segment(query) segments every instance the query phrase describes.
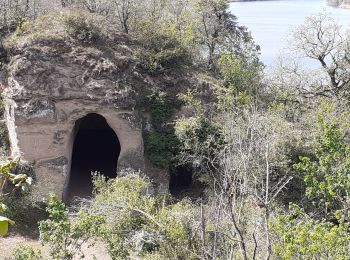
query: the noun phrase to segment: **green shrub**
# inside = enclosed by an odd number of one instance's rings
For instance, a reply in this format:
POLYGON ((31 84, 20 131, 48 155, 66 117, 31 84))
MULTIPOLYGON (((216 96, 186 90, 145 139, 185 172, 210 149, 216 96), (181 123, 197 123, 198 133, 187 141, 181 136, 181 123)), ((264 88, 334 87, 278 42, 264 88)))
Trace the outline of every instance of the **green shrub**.
POLYGON ((187 165, 191 165, 195 168, 202 169, 201 174, 205 173, 204 169, 200 168, 204 165, 212 165, 217 163, 217 155, 225 145, 225 139, 222 126, 209 120, 203 116, 198 116, 196 117, 184 118, 176 120, 175 133, 180 143, 179 148, 180 163, 187 165))
POLYGON ((186 42, 182 41, 178 31, 171 25, 159 25, 159 27, 153 27, 156 26, 148 21, 140 24, 138 35, 138 38, 143 48, 138 51, 137 55, 140 60, 140 66, 149 73, 154 74, 168 72, 169 70, 180 69, 191 63, 192 57, 190 49, 192 47, 186 42))
POLYGON ((326 218, 333 218, 334 211, 344 208, 348 209, 348 204, 350 192, 350 183, 349 179, 350 173, 350 145, 348 139, 349 117, 349 113, 335 113, 333 105, 329 105, 321 108, 321 112, 318 114, 316 127, 318 132, 314 141, 314 150, 315 158, 305 157, 301 157, 299 163, 294 165, 294 167, 304 179, 306 187, 306 195, 317 213, 326 218))
POLYGON ((170 164, 174 162, 178 151, 179 142, 172 129, 165 131, 159 131, 155 130, 148 132, 144 132, 144 139, 145 153, 149 160, 156 166, 166 168, 170 166, 170 164))
POLYGON ((170 99, 165 92, 157 90, 151 93, 151 94, 147 96, 147 99, 151 115, 151 122, 153 127, 157 129, 165 128, 166 126, 165 125, 169 119, 170 119, 174 112, 174 104, 170 99))
POLYGON ((86 43, 93 43, 97 41, 101 36, 100 28, 96 25, 98 21, 94 21, 94 17, 90 15, 89 16, 82 12, 77 12, 75 13, 71 13, 64 15, 63 19, 65 30, 70 37, 81 42, 86 43))
MULTIPOLYGON (((14 167, 20 162, 19 159, 15 160, 9 159, 1 162, 0 169, 0 214, 6 214, 8 217, 8 206, 4 205, 11 201, 15 201, 16 193, 19 194, 20 191, 27 192, 32 182, 32 178, 27 175, 23 173, 19 174, 14 173, 14 167)), ((6 235, 8 231, 8 224, 14 224, 14 221, 11 220, 4 216, 0 215, 0 237, 6 235)))
POLYGON ((144 131, 144 141, 145 153, 149 160, 156 166, 165 168, 169 167, 173 163, 177 153, 177 148, 179 143, 176 136, 175 137, 173 126, 169 124, 170 119, 174 112, 174 102, 167 96, 165 92, 158 90, 154 90, 151 94, 147 96, 147 103, 149 111, 151 115, 151 122, 152 128, 148 131, 144 131))
POLYGON ((130 172, 127 176, 109 180, 106 180, 102 177, 95 178, 94 183, 96 196, 92 202, 89 211, 95 213, 103 213, 106 218, 106 222, 100 226, 101 236, 106 243, 108 251, 112 259, 128 259, 132 258, 147 259, 193 259, 192 252, 193 248, 190 247, 190 240, 193 235, 190 225, 190 219, 196 214, 196 207, 189 202, 183 202, 175 204, 169 204, 170 201, 167 196, 159 195, 150 195, 147 191, 151 184, 147 178, 141 176, 141 173, 136 173, 130 172))
POLYGON ((83 211, 79 212, 75 220, 71 221, 68 216, 68 211, 65 206, 64 203, 59 200, 52 194, 47 207, 47 211, 49 214, 49 219, 41 222, 39 226, 41 242, 49 245, 49 252, 52 259, 71 259, 76 255, 84 256, 83 252, 81 252, 81 247, 83 243, 95 237, 97 233, 99 225, 104 221, 102 216, 90 214, 87 214, 83 211))
POLYGON ((32 248, 32 247, 24 245, 17 245, 12 252, 12 254, 11 259, 16 260, 37 260, 42 259, 40 250, 36 251, 32 248))
POLYGON ((5 48, 11 48, 17 45, 26 44, 30 44, 34 42, 45 40, 62 40, 66 38, 66 34, 63 28, 62 18, 60 14, 50 13, 50 14, 39 16, 36 20, 23 21, 17 28, 15 32, 4 40, 4 44, 5 48))
POLYGON ((98 238, 104 242, 111 259, 196 259, 198 245, 194 246, 197 240, 193 238, 199 235, 196 225, 192 225, 192 218, 198 215, 198 207, 187 201, 170 205, 167 195, 152 195, 147 192, 152 183, 138 172, 128 172, 126 176, 108 180, 102 176, 94 176, 94 198, 88 203, 82 204, 82 207, 76 217, 68 217, 68 213, 63 203, 52 197, 47 208, 50 218, 40 224, 41 240, 50 247, 50 254, 53 259, 71 259, 80 250, 80 246, 89 239, 98 238))
POLYGON ((341 216, 338 216, 339 225, 323 220, 321 221, 313 219, 306 214, 302 209, 295 205, 291 205, 289 213, 285 215, 281 215, 272 223, 271 228, 278 236, 274 249, 275 254, 282 259, 336 259, 342 260, 348 259, 349 255, 350 238, 349 231, 349 224, 344 221, 341 216))

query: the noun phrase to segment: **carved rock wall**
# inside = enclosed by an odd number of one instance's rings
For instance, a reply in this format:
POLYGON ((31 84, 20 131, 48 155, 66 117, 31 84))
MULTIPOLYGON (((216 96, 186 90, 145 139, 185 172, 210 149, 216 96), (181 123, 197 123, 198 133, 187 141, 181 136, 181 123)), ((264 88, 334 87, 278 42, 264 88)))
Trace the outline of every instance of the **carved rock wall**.
POLYGON ((52 191, 61 196, 67 183, 70 167, 73 144, 75 135, 74 128, 75 122, 89 113, 96 113, 104 117, 109 125, 116 133, 120 141, 121 151, 118 162, 118 169, 127 168, 144 169, 142 130, 141 121, 134 109, 135 103, 134 88, 145 83, 133 73, 134 65, 131 50, 121 43, 114 48, 103 51, 90 47, 71 47, 62 42, 52 42, 32 45, 21 49, 13 54, 7 70, 6 90, 2 93, 5 99, 6 121, 10 133, 11 155, 35 163, 35 169, 37 181, 35 189, 36 195, 39 199, 52 191))

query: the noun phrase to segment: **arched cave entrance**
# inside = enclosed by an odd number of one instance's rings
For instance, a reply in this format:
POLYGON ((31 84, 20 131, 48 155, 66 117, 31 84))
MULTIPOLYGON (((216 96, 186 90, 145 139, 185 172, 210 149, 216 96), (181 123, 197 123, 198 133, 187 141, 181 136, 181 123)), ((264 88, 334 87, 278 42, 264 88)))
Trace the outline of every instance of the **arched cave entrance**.
POLYGON ((121 147, 117 136, 113 130, 112 130, 103 116, 97 114, 91 113, 80 119, 76 123, 74 129, 75 136, 71 160, 71 166, 68 185, 65 198, 67 201, 71 201, 75 197, 89 197, 92 193, 92 183, 91 172, 99 172, 108 178, 116 177, 118 157, 119 157, 121 147))

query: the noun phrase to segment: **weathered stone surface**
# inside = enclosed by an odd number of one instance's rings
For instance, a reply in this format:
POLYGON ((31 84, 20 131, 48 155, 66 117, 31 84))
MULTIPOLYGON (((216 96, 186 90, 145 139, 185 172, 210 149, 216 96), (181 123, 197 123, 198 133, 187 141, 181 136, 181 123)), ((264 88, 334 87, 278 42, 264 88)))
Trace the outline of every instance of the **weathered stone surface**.
POLYGON ((144 168, 143 147, 141 120, 134 111, 136 102, 134 96, 134 87, 146 83, 133 73, 134 63, 130 49, 121 43, 114 48, 103 51, 92 47, 72 46, 67 45, 62 42, 42 42, 16 50, 12 50, 12 55, 6 74, 6 88, 3 94, 5 99, 6 119, 11 146, 11 155, 34 163, 37 180, 35 191, 37 197, 44 196, 53 191, 61 197, 69 175, 72 151, 75 133, 74 128, 76 121, 90 113, 96 113, 104 117, 109 125, 116 133, 120 142, 121 150, 118 162, 118 170, 124 168, 132 168, 136 170, 144 168))

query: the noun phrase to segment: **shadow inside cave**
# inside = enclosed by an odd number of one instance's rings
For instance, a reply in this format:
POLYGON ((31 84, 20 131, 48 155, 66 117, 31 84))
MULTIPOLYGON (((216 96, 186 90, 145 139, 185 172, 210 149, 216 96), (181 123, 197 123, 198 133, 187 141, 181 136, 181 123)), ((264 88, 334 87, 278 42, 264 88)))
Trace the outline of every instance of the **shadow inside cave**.
POLYGON ((76 133, 74 141, 71 162, 71 166, 68 185, 66 189, 64 198, 66 202, 72 202, 75 197, 86 198, 90 197, 92 194, 93 186, 91 172, 98 172, 109 178, 116 177, 118 157, 119 157, 121 147, 117 136, 113 130, 112 130, 103 116, 96 114, 88 114, 88 115, 78 120, 75 125, 74 132, 76 133))

